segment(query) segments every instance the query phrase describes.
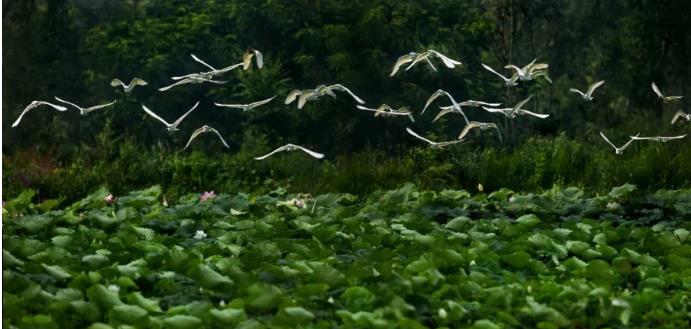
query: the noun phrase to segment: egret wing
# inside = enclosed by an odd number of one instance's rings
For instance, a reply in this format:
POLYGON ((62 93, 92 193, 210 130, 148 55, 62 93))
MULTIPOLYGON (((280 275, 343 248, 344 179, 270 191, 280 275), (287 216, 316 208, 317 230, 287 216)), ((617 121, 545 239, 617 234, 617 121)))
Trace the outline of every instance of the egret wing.
POLYGON ((159 88, 159 91, 166 91, 172 88, 173 87, 178 85, 190 83, 192 81, 190 78, 186 78, 186 79, 181 80, 174 83, 170 85, 165 87, 159 88))
POLYGON ((196 61, 209 68, 213 71, 217 71, 215 70, 217 69, 207 63, 203 61, 193 54, 190 54, 191 57, 196 61))
POLYGON ((335 84, 333 85, 328 87, 328 89, 334 89, 347 92, 352 97, 353 97, 355 101, 361 104, 362 104, 366 103, 360 98, 343 85, 339 84, 335 84))
POLYGON ((665 98, 664 97, 660 90, 655 83, 653 81, 651 85, 652 89, 657 96, 661 98, 665 98))
MULTIPOLYGON (((617 147, 606 137, 602 131, 600 131, 600 134, 603 139, 610 145, 614 148, 617 149, 617 147)), ((631 141, 635 140, 633 138, 633 137, 631 137, 631 141)), ((636 137, 638 136, 637 134, 636 137)))
POLYGON ((262 160, 267 158, 271 156, 276 153, 283 151, 287 148, 287 144, 286 146, 282 146, 263 156, 257 157, 255 157, 255 160, 262 160))
POLYGON ((426 142, 431 145, 433 145, 438 144, 434 142, 419 135, 413 131, 409 128, 406 128, 406 131, 410 134, 419 139, 426 142))
POLYGON ((297 97, 303 93, 303 91, 295 89, 291 91, 286 98, 284 104, 289 104, 293 102, 297 97))
POLYGON ((259 101, 249 104, 251 108, 254 108, 268 103, 273 100, 276 96, 273 96, 273 97, 263 100, 259 101))
POLYGON ((487 65, 483 63, 480 64, 487 70, 493 73, 498 76, 503 80, 505 81, 509 81, 510 79, 497 72, 487 65))
POLYGON ((196 102, 194 106, 189 110, 177 119, 173 124, 174 127, 177 127, 186 116, 194 110, 196 109, 200 102, 196 102))
POLYGON ((142 105, 143 110, 148 114, 158 120, 165 124, 166 126, 170 126, 170 124, 166 122, 166 121, 149 109, 144 105, 142 105))
POLYGON ((606 81, 602 80, 600 81, 599 81, 590 85, 586 95, 590 97, 593 94, 594 90, 601 86, 606 81))
POLYGON ((543 114, 535 113, 527 110, 519 109, 520 113, 525 114, 531 115, 539 118, 544 119, 550 116, 548 115, 550 114, 543 114))
POLYGON ((398 71, 402 65, 410 62, 414 59, 413 58, 410 54, 406 54, 404 55, 399 57, 394 65, 392 72, 391 71, 390 76, 394 76, 398 71))
POLYGON ((320 159, 324 157, 324 155, 320 153, 312 151, 308 149, 298 145, 293 145, 296 147, 305 152, 311 156, 315 158, 316 158, 320 159))

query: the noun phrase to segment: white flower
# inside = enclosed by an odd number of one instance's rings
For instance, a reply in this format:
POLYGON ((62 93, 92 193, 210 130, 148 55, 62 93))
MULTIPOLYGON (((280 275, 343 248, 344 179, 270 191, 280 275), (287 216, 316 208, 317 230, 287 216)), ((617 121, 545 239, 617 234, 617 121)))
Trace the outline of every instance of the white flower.
POLYGON ((108 290, 112 291, 116 293, 118 293, 120 289, 120 287, 116 285, 112 284, 111 284, 107 286, 108 290))
POLYGON ((197 230, 194 236, 194 239, 203 239, 207 237, 206 233, 205 232, 201 230, 197 230))
POLYGON ((225 301, 223 300, 222 299, 219 303, 219 307, 225 307, 226 305, 225 301))
POLYGON ((514 202, 515 201, 515 197, 513 196, 511 196, 508 201, 510 202, 514 202))
POLYGON ((475 260, 471 260, 469 264, 469 265, 473 266, 477 265, 476 264, 475 260))
POLYGON ((438 311, 438 316, 443 319, 446 319, 447 315, 447 311, 443 308, 440 308, 438 311))

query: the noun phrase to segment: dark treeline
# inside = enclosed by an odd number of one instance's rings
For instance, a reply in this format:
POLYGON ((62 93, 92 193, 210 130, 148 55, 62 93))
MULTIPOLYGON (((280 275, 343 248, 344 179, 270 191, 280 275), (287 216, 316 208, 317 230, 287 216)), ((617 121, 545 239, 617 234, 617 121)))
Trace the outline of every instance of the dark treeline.
POLYGON ((516 189, 546 188, 554 184, 575 184, 610 189, 608 185, 629 181, 651 187, 678 187, 689 184, 691 153, 689 140, 666 144, 641 143, 617 159, 597 133, 602 129, 618 144, 637 132, 652 136, 689 133, 688 123, 668 124, 677 109, 688 110, 688 101, 664 106, 649 88, 653 80, 669 95, 688 95, 691 51, 691 2, 684 0, 655 1, 613 0, 554 0, 289 1, 3 0, 3 184, 10 195, 25 187, 38 188, 45 196, 58 196, 71 182, 76 192, 95 183, 130 188, 159 183, 197 188, 267 185, 267 178, 302 189, 321 181, 321 189, 340 189, 357 192, 408 180, 428 183, 430 187, 476 184, 480 180, 496 188, 506 186, 516 189), (412 125, 403 118, 373 118, 369 113, 357 111, 350 97, 323 98, 299 110, 282 104, 289 90, 311 88, 323 83, 342 83, 367 101, 368 105, 408 106, 418 114, 428 96, 440 87, 452 93, 457 100, 499 101, 509 106, 532 94, 528 109, 552 115, 546 120, 524 117, 511 121, 473 109, 466 111, 471 119, 498 123, 505 138, 501 145, 492 133, 472 134, 466 144, 438 154, 413 148, 422 146, 405 132, 406 125, 438 141, 456 138, 464 123, 460 117, 447 116, 441 123, 430 123, 437 111, 431 108, 412 125), (171 83, 170 77, 205 69, 189 57, 191 52, 218 68, 237 63, 248 46, 264 52, 265 68, 226 73, 227 85, 184 85, 162 93, 156 89, 171 83), (412 50, 421 51, 431 47, 463 62, 461 69, 433 71, 422 65, 389 78, 395 58, 412 50), (481 67, 481 62, 498 69, 511 62, 523 66, 535 58, 548 64, 552 84, 542 80, 523 82, 508 91, 499 79, 481 67), (77 111, 62 113, 44 107, 28 114, 17 129, 9 125, 31 100, 53 101, 54 95, 87 107, 117 99, 116 106, 81 117, 77 111), (288 142, 304 145, 328 155, 323 165, 293 154, 263 164, 250 161, 252 157, 288 142), (228 152, 211 139, 197 140, 191 152, 179 153, 192 131, 206 123, 218 129, 232 145, 228 152), (181 125, 179 134, 168 135, 159 122, 143 113, 141 103, 168 119, 176 118, 199 100, 201 106, 181 125), (527 171, 513 180, 482 168, 506 172, 519 161, 540 163, 535 154, 551 154, 542 160, 548 174, 527 171), (251 113, 213 107, 213 102, 244 103, 275 96, 277 100, 251 113), (368 185, 353 187, 350 170, 355 167, 394 171, 386 179, 370 173, 368 185), (150 83, 128 95, 110 86, 111 78, 127 81, 136 76, 150 83), (567 90, 571 87, 582 89, 596 80, 606 80, 591 104, 567 90), (236 183, 221 183, 207 175, 219 175, 218 170, 200 170, 196 164, 212 167, 214 162, 224 161, 223 169, 237 172, 224 178, 236 183), (580 148, 558 169, 552 159, 561 146, 580 148), (636 168, 639 176, 614 174, 626 169, 613 163, 619 160, 636 168), (334 184, 340 178, 349 183, 334 184))

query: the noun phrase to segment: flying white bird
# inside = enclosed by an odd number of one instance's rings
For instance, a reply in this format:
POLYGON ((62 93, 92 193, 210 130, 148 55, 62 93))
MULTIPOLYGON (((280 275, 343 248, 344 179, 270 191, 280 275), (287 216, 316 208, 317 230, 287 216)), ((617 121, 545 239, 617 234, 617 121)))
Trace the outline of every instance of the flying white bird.
POLYGON ((129 85, 125 85, 122 81, 116 78, 111 81, 111 86, 115 87, 120 86, 122 86, 126 94, 132 91, 135 87, 136 86, 144 86, 148 85, 148 83, 142 79, 134 77, 130 82, 129 85))
POLYGON ((617 155, 623 154, 623 152, 635 139, 632 137, 637 137, 641 134, 640 133, 634 136, 630 136, 630 140, 620 147, 615 146, 600 130, 600 134, 603 139, 610 145, 614 148, 615 152, 615 154, 619 154, 617 155))
POLYGON ((61 99, 57 97, 53 97, 58 101, 67 104, 71 105, 80 111, 80 114, 83 116, 87 114, 92 111, 102 108, 110 106, 117 102, 116 101, 116 100, 106 104, 98 105, 86 108, 83 108, 75 104, 61 99))
POLYGON ((530 101, 533 96, 532 95, 520 102, 512 108, 504 108, 498 109, 494 108, 482 107, 485 111, 492 113, 500 113, 504 114, 508 118, 512 119, 519 115, 531 115, 543 119, 549 117, 549 114, 541 114, 535 113, 521 108, 529 101, 530 101))
POLYGON ((412 68, 416 64, 424 60, 429 61, 430 56, 435 56, 441 59, 444 65, 448 68, 453 68, 457 65, 461 65, 463 64, 459 61, 454 60, 446 56, 435 50, 430 49, 426 51, 416 55, 411 63, 406 67, 406 71, 412 68))
POLYGON ((189 74, 181 76, 175 76, 170 79, 179 80, 187 78, 194 77, 205 79, 211 79, 215 76, 228 72, 243 65, 242 63, 235 64, 221 69, 217 69, 200 59, 193 54, 189 54, 194 60, 211 69, 210 71, 189 74))
POLYGON ((413 136, 429 144, 431 148, 438 149, 440 149, 446 146, 456 144, 462 142, 466 140, 458 140, 443 142, 434 142, 419 135, 409 128, 406 128, 406 131, 413 136))
MULTIPOLYGON (((410 53, 400 56, 395 63, 392 71, 390 74, 391 77, 395 75, 397 73, 401 66, 414 60, 418 53, 414 52, 410 52, 410 53)), ((436 67, 430 62, 428 58, 425 58, 425 60, 432 69, 432 70, 437 71, 436 67)))
POLYGON ((268 103, 273 100, 276 96, 273 96, 273 97, 259 101, 248 104, 226 104, 214 103, 216 106, 223 107, 235 108, 240 109, 243 111, 249 111, 255 108, 268 103))
POLYGON ((317 98, 315 90, 311 89, 302 90, 294 89, 288 95, 284 103, 289 104, 298 99, 298 109, 301 109, 305 104, 307 100, 312 100, 317 98))
POLYGON ((676 121, 680 118, 681 118, 687 121, 687 122, 691 122, 691 114, 686 113, 680 110, 676 112, 671 121, 671 124, 675 124, 676 121))
POLYGON ((593 95, 592 97, 593 92, 605 82, 604 80, 601 80, 590 85, 586 93, 584 93, 579 90, 574 88, 570 88, 569 91, 571 92, 580 94, 585 101, 592 101, 593 99, 593 95))
POLYGON ((160 121, 165 125, 168 132, 172 133, 175 131, 179 130, 177 127, 185 117, 195 109, 199 104, 199 102, 197 102, 193 107, 181 116, 174 122, 171 124, 166 121, 149 109, 146 106, 142 105, 143 110, 148 114, 156 119, 160 121))
POLYGON ((339 84, 334 84, 329 86, 321 85, 316 88, 315 91, 319 96, 326 94, 330 95, 333 97, 335 97, 333 90, 344 92, 348 93, 355 101, 361 104, 363 104, 366 102, 360 98, 343 85, 339 84))
POLYGON ((516 65, 510 64, 506 65, 504 68, 508 69, 512 69, 515 70, 515 74, 520 80, 525 81, 532 80, 532 76, 530 74, 530 69, 535 63, 537 59, 536 57, 532 62, 522 68, 517 67, 516 65))
POLYGON ((480 130, 484 130, 492 128, 496 129, 497 132, 501 143, 503 143, 502 139, 501 134, 496 124, 492 123, 485 123, 473 121, 470 121, 464 128, 461 132, 458 138, 459 140, 464 138, 470 130, 476 128, 480 128, 480 130))
POLYGON ((230 148, 219 132, 215 129, 207 125, 204 125, 193 132, 187 144, 186 145, 183 150, 184 150, 189 146, 193 139, 194 139, 201 134, 211 132, 215 133, 221 141, 226 148, 230 148))
POLYGON ((257 68, 261 69, 263 66, 263 56, 261 52, 255 49, 247 49, 243 55, 243 70, 247 70, 250 67, 252 58, 256 56, 256 60, 257 68))
POLYGON ((361 110, 375 112, 374 116, 380 116, 380 115, 384 117, 389 116, 408 116, 411 122, 415 122, 411 112, 409 111, 407 107, 400 107, 399 109, 395 110, 386 104, 381 104, 377 109, 369 108, 365 107, 361 105, 357 105, 356 107, 361 110))
POLYGON ((654 82, 653 81, 651 86, 655 94, 665 102, 670 102, 678 100, 684 97, 685 96, 664 96, 660 90, 654 82))
MULTIPOLYGON (((472 100, 468 100, 457 104, 460 107, 479 107, 484 106, 493 107, 500 106, 502 103, 490 103, 479 101, 472 100)), ((442 117, 447 114, 452 113, 462 113, 457 110, 455 106, 442 106, 438 108, 442 109, 433 120, 432 122, 435 122, 442 117)))
POLYGON ((436 99, 441 96, 446 96, 450 99, 452 103, 452 107, 455 108, 455 111, 461 114, 464 118, 467 124, 469 121, 466 116, 461 107, 455 100, 452 96, 452 95, 447 92, 443 90, 439 89, 429 97, 421 113, 421 114, 425 114, 424 113, 430 104, 436 99))
POLYGON ((498 76, 503 80, 506 87, 512 87, 517 85, 517 81, 520 77, 518 75, 514 75, 510 78, 508 78, 501 74, 497 72, 487 65, 483 63, 481 65, 487 70, 493 73, 498 76))
POLYGON ((291 151, 300 150, 306 153, 315 158, 320 159, 324 157, 324 155, 320 153, 315 152, 301 146, 296 145, 292 144, 287 144, 283 146, 282 146, 263 156, 257 157, 255 157, 255 160, 263 160, 276 153, 284 151, 291 151))
POLYGON ((32 109, 42 105, 47 105, 59 111, 67 111, 67 108, 65 107, 49 103, 50 102, 40 101, 32 101, 21 113, 14 123, 13 123, 11 127, 15 127, 18 126, 21 120, 26 113, 32 109))
POLYGON ((200 76, 193 75, 183 79, 176 82, 171 85, 161 88, 159 88, 159 91, 166 91, 170 89, 175 86, 185 84, 200 84, 204 82, 208 82, 218 84, 224 84, 228 82, 229 81, 222 81, 212 80, 212 79, 200 76))
POLYGON ((648 140, 658 142, 663 142, 663 143, 671 140, 682 139, 686 137, 687 136, 685 133, 684 135, 674 136, 665 137, 661 136, 651 137, 638 137, 638 135, 634 136, 629 136, 634 140, 648 140))

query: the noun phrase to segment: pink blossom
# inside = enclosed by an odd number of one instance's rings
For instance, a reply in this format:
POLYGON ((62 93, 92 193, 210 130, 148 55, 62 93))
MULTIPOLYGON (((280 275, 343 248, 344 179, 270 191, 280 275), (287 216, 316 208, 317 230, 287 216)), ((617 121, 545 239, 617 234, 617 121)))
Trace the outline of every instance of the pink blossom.
POLYGON ((202 202, 209 200, 207 199, 212 199, 216 197, 216 195, 214 192, 214 191, 203 192, 199 199, 201 203, 202 202))
POLYGON ((116 198, 111 194, 113 193, 109 193, 104 199, 105 203, 110 205, 115 203, 116 202, 116 198))

